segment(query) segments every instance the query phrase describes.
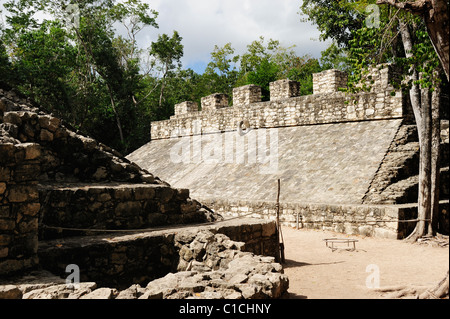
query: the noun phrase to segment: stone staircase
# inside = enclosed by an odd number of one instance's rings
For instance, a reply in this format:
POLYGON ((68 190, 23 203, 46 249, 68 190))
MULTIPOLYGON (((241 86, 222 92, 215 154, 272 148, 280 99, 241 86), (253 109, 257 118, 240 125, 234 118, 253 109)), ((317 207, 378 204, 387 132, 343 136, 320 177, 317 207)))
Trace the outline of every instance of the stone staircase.
POLYGON ((16 263, 25 255, 38 256, 38 246, 43 247, 46 240, 92 235, 92 230, 138 230, 161 226, 193 224, 215 221, 222 218, 190 197, 189 190, 173 188, 167 183, 123 157, 120 153, 97 141, 76 131, 63 121, 43 111, 26 98, 7 87, 0 86, 0 143, 2 153, 0 161, 6 168, 1 170, 0 222, 2 230, 0 244, 0 274, 12 272, 28 267, 23 263, 16 263), (22 231, 26 231, 25 240, 16 235, 22 231), (13 167, 7 162, 16 159, 17 164, 13 167), (23 223, 25 214, 31 216, 29 221, 23 223), (13 248, 15 239, 19 248, 13 248), (26 207, 33 207, 32 211, 26 207))
POLYGON ((279 298, 288 289, 288 278, 282 274, 282 267, 274 261, 279 258, 278 233, 275 222, 256 220, 230 220, 219 223, 223 218, 191 197, 188 189, 175 188, 125 158, 113 149, 77 132, 61 120, 33 106, 32 102, 0 84, 0 206, 0 287, 3 282, 11 283, 10 278, 34 270, 49 271, 62 278, 68 276, 67 266, 75 266, 79 269, 80 279, 84 286, 90 285, 89 291, 83 288, 79 294, 64 285, 53 284, 26 288, 16 298, 53 298, 98 297, 96 293, 107 288, 93 289, 110 285, 118 289, 135 288, 141 284, 140 293, 128 298, 174 298, 173 291, 180 298, 193 297, 194 292, 201 293, 203 298, 222 298, 224 293, 237 298, 279 298), (197 273, 203 278, 202 272, 221 277, 226 273, 229 277, 220 284, 227 288, 218 293, 208 280, 199 280, 194 289, 182 279, 197 273), (180 278, 176 286, 154 293, 156 286, 148 281, 174 273, 180 278), (241 264, 241 258, 244 267, 248 267, 247 284, 227 282, 235 277, 228 264, 241 264), (270 275, 272 281, 252 283, 253 274, 257 278, 270 275), (268 259, 256 255, 273 256, 268 259), (246 265, 250 259, 252 264, 246 265))
MULTIPOLYGON (((364 198, 364 203, 387 204, 403 204, 417 202, 418 193, 419 146, 416 125, 406 125, 401 126, 380 167, 367 193, 364 198)), ((440 196, 441 200, 449 200, 448 183, 448 171, 449 149, 448 138, 447 141, 443 139, 440 146, 441 167, 440 180, 440 196)))
MULTIPOLYGON (((418 198, 419 162, 419 146, 416 126, 411 124, 406 123, 401 126, 377 172, 363 201, 364 204, 403 204, 416 203, 418 198)), ((448 120, 441 120, 441 127, 440 161, 441 165, 440 172, 440 185, 439 196, 440 200, 439 231, 448 234, 449 220, 448 212, 449 208, 449 155, 448 120)), ((414 218, 414 213, 409 218, 414 218)))

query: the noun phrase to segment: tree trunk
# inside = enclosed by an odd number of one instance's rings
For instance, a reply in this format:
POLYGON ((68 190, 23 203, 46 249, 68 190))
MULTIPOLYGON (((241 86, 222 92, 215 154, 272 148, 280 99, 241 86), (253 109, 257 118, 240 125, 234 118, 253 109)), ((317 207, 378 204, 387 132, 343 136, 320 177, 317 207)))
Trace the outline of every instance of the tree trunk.
POLYGON ((418 126, 419 144, 420 149, 419 180, 418 213, 418 221, 413 232, 407 239, 413 241, 415 241, 426 234, 427 230, 426 226, 431 217, 431 209, 432 205, 431 200, 431 191, 432 187, 431 182, 431 112, 430 107, 429 89, 421 89, 421 103, 420 107, 422 123, 420 129, 418 126))
MULTIPOLYGON (((419 78, 417 70, 412 66, 410 80, 413 83, 409 91, 412 108, 414 113, 416 122, 419 139, 420 154, 419 173, 418 217, 418 221, 414 230, 408 237, 407 240, 415 241, 426 234, 426 220, 431 217, 431 113, 429 93, 429 89, 420 89, 418 84, 415 83, 419 78)), ((407 24, 400 20, 398 20, 406 57, 409 58, 413 57, 412 48, 413 50, 413 44, 409 29, 407 24)))
POLYGON ((438 219, 439 217, 439 207, 440 185, 440 144, 441 140, 440 135, 440 98, 441 90, 439 84, 435 84, 435 89, 432 93, 431 104, 431 121, 432 125, 431 130, 431 221, 428 228, 428 235, 436 235, 439 223, 438 219))
POLYGON ((428 33, 437 54, 441 63, 447 78, 447 81, 449 81, 449 36, 450 38, 449 29, 449 18, 447 0, 431 0, 431 9, 424 15, 424 19, 426 24, 428 33))
MULTIPOLYGON (((121 142, 125 147, 125 143, 122 127, 119 115, 116 108, 113 94, 112 90, 109 85, 110 84, 106 84, 107 86, 110 97, 112 109, 115 116, 116 122, 117 128, 118 126, 119 135, 121 142)), ((126 148, 125 148, 125 152, 126 150, 126 148)))
POLYGON ((449 39, 450 35, 449 30, 449 16, 447 0, 424 0, 408 1, 388 0, 377 0, 376 4, 388 4, 397 8, 410 12, 423 18, 427 27, 427 31, 436 52, 438 56, 447 78, 449 82, 449 39))
POLYGON ((448 298, 449 294, 449 272, 448 270, 447 274, 442 281, 438 283, 434 288, 427 290, 421 294, 419 295, 418 299, 431 299, 448 298))

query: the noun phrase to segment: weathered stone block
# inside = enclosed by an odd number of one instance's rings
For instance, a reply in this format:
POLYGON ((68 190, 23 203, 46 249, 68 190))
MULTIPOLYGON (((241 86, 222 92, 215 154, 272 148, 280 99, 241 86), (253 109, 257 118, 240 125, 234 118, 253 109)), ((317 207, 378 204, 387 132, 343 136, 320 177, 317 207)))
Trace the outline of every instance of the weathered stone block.
POLYGON ((261 87, 253 84, 249 84, 251 85, 248 85, 236 88, 233 89, 233 105, 236 106, 243 106, 248 105, 254 103, 261 102, 262 96, 262 94, 261 87))
POLYGON ((43 116, 39 116, 39 121, 40 127, 49 131, 53 133, 57 130, 60 125, 61 122, 60 119, 51 116, 45 115, 43 116))
POLYGON ((8 200, 12 203, 17 203, 31 201, 37 201, 39 198, 37 187, 24 185, 11 185, 9 192, 8 200))
POLYGON ((327 70, 318 73, 313 74, 313 90, 314 94, 331 93, 339 91, 339 88, 343 88, 347 86, 347 79, 348 77, 346 73, 335 69, 327 70))
POLYGON ((133 190, 130 188, 125 187, 121 187, 114 190, 114 197, 119 200, 131 200, 133 197, 133 190))
POLYGON ((6 164, 11 164, 11 162, 15 163, 15 148, 14 144, 8 143, 4 143, 6 144, 0 144, 0 164, 2 164, 2 166, 6 164))
POLYGON ((23 294, 22 293, 22 292, 17 286, 13 285, 7 285, 5 286, 0 286, 0 299, 21 299, 23 294))
POLYGON ((132 216, 138 216, 142 209, 140 202, 133 202, 129 201, 131 202, 123 202, 118 204, 115 210, 116 215, 121 217, 132 216))
POLYGON ((3 195, 5 193, 6 189, 6 183, 2 182, 0 182, 0 195, 3 195))
POLYGON ((7 112, 5 114, 4 112, 3 122, 13 124, 19 126, 22 124, 22 120, 20 114, 16 112, 7 112))
POLYGON ((133 191, 135 200, 146 200, 153 199, 155 195, 155 191, 154 188, 146 187, 135 187, 133 191))
POLYGON ((221 108, 228 107, 228 96, 225 94, 220 93, 216 93, 211 95, 210 95, 201 99, 201 107, 202 111, 213 111, 221 108))
POLYGON ((15 221, 14 220, 2 219, 0 223, 0 231, 11 231, 15 229, 16 225, 15 221))
POLYGON ((19 147, 23 147, 25 150, 25 160, 33 160, 38 159, 41 155, 41 148, 39 144, 31 143, 27 143, 23 144, 17 146, 19 147))
POLYGON ((275 101, 299 96, 300 94, 300 82, 284 79, 286 80, 281 80, 273 82, 270 83, 270 99, 271 101, 275 101))
POLYGON ((40 141, 49 142, 53 141, 54 137, 53 133, 45 129, 41 129, 39 137, 40 139, 40 141))
POLYGON ((190 101, 186 101, 175 105, 174 107, 175 111, 175 116, 191 113, 199 111, 198 110, 198 104, 195 102, 190 101))

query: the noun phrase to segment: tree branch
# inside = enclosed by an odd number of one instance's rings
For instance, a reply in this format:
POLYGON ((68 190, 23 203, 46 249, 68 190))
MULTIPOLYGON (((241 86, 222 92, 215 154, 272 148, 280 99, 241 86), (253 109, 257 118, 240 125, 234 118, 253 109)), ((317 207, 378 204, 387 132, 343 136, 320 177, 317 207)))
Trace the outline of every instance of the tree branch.
POLYGON ((402 10, 408 11, 414 14, 421 15, 427 13, 431 5, 430 0, 422 0, 412 1, 400 2, 397 0, 377 0, 376 4, 380 5, 382 4, 386 4, 390 5, 399 9, 404 9, 402 10))

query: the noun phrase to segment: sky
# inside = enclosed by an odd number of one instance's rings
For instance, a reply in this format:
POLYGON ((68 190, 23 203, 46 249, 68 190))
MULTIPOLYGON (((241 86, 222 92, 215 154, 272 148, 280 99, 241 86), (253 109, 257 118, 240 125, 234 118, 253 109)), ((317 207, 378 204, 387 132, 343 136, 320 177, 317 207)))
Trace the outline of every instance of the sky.
POLYGON ((159 13, 157 20, 160 29, 148 28, 139 35, 138 40, 141 46, 148 47, 152 41, 156 40, 159 34, 167 33, 170 37, 175 29, 183 39, 184 55, 182 62, 184 68, 190 68, 199 73, 203 71, 210 59, 210 54, 214 49, 215 45, 221 47, 230 42, 237 54, 245 53, 247 45, 263 36, 267 41, 270 39, 279 40, 282 46, 287 47, 295 45, 295 51, 300 56, 308 54, 319 59, 321 51, 326 49, 327 43, 318 40, 319 34, 316 27, 307 22, 301 22, 299 11, 301 0, 143 0, 159 13))
MULTIPOLYGON (((152 41, 156 41, 159 34, 167 33, 170 37, 175 29, 181 35, 184 47, 183 68, 190 68, 201 74, 210 60, 210 54, 214 49, 215 45, 222 47, 229 42, 238 54, 245 53, 247 45, 263 36, 267 44, 268 39, 279 40, 283 47, 295 46, 294 51, 300 56, 307 54, 316 58, 320 58, 320 54, 329 44, 319 40, 319 33, 314 25, 308 22, 301 22, 302 16, 298 13, 302 0, 142 0, 159 13, 157 20, 159 28, 148 27, 138 34, 138 45, 143 48, 148 48, 152 41)), ((5 0, 0 0, 0 4, 4 4, 5 0)))

